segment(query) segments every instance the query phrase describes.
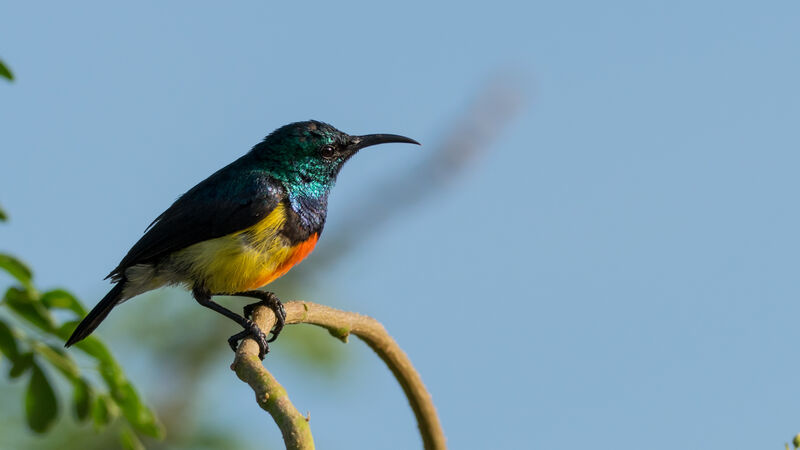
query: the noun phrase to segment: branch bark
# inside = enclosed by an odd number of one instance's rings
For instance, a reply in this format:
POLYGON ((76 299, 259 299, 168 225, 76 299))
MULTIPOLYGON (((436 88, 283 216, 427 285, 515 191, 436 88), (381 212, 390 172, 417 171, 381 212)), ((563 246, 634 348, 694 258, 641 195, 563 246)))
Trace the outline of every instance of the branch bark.
MULTIPOLYGON (((252 387, 259 406, 270 414, 277 424, 282 434, 287 450, 314 450, 314 444, 307 418, 301 415, 291 402, 285 390, 264 366, 258 356, 260 350, 257 343, 252 339, 243 339, 240 344, 231 367, 240 379, 252 387)), ((267 307, 257 307, 253 312, 253 319, 262 330, 270 330, 276 321, 275 314, 267 307)))
MULTIPOLYGON (((445 437, 429 393, 407 356, 378 321, 367 316, 339 310, 310 302, 294 301, 285 303, 288 324, 309 323, 325 328, 334 336, 345 342, 350 334, 354 334, 366 342, 388 366, 401 386, 416 417, 425 449, 438 450, 446 448, 445 437)), ((272 415, 281 430, 288 449, 310 449, 314 446, 307 420, 292 405, 285 391, 258 360, 258 345, 251 339, 244 339, 238 350, 232 368, 240 378, 253 388, 259 405, 272 415)), ((253 319, 263 331, 271 329, 276 319, 270 308, 258 307, 253 312, 253 319)))

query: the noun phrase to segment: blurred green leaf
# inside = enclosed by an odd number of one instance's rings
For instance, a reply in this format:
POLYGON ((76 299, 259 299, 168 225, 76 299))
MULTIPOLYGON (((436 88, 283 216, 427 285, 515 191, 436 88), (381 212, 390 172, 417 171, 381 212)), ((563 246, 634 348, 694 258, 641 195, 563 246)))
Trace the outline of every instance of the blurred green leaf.
MULTIPOLYGON (((99 339, 94 336, 89 336, 75 345, 75 347, 81 350, 102 364, 111 365, 116 365, 116 362, 108 349, 99 339)), ((79 320, 66 322, 59 327, 55 334, 64 340, 69 338, 79 322, 79 320)))
POLYGON ((49 345, 41 344, 37 344, 32 347, 34 351, 46 359, 51 365, 62 373, 65 377, 74 382, 80 379, 80 371, 76 363, 62 350, 49 345))
MULTIPOLYGON (((122 370, 104 344, 97 338, 90 336, 75 345, 76 347, 93 357, 98 363, 100 373, 109 390, 112 399, 120 408, 124 416, 135 430, 143 434, 158 438, 163 437, 163 428, 151 410, 142 403, 138 394, 135 389, 125 376, 122 370)), ((64 324, 59 328, 56 334, 65 339, 69 337, 79 321, 72 321, 64 324)), ((97 414, 101 414, 103 406, 96 401, 93 407, 93 414, 96 424, 100 424, 97 414)))
POLYGON ((92 404, 91 413, 95 427, 99 429, 108 424, 116 415, 116 411, 110 398, 106 395, 98 395, 92 404))
POLYGON ((0 210, 0 222, 3 222, 8 220, 8 217, 5 212, 1 207, 0 210))
POLYGON ((81 318, 86 315, 86 310, 82 305, 72 294, 65 290, 61 289, 57 289, 46 292, 41 296, 40 301, 49 309, 57 308, 70 310, 74 312, 81 318))
POLYGON ((17 378, 26 372, 29 368, 33 366, 33 353, 29 352, 25 352, 27 353, 20 354, 14 363, 9 372, 9 377, 13 379, 13 378, 17 378))
POLYGON ((163 437, 163 430, 161 425, 157 420, 153 412, 142 403, 135 389, 130 382, 128 382, 119 366, 115 364, 103 364, 100 369, 101 375, 109 388, 111 396, 119 406, 124 416, 135 430, 146 435, 158 438, 163 437))
POLYGON ((40 367, 34 363, 32 367, 32 373, 25 398, 26 417, 29 427, 34 431, 38 433, 43 433, 53 424, 58 414, 58 405, 54 390, 40 367))
POLYGON ((112 397, 119 403, 125 401, 125 393, 122 392, 123 386, 126 382, 124 375, 121 370, 117 365, 115 361, 107 364, 101 364, 100 371, 102 377, 109 389, 112 397))
POLYGON ((16 340, 9 326, 4 321, 0 320, 0 353, 4 354, 13 364, 18 359, 19 355, 19 351, 16 340))
POLYGON ((10 81, 14 81, 14 76, 13 74, 8 67, 4 64, 2 60, 0 60, 0 77, 6 78, 10 81))
POLYGON ((89 416, 93 398, 93 393, 90 386, 88 384, 84 379, 80 379, 73 381, 73 404, 75 415, 79 421, 85 421, 89 416))
POLYGON ((0 269, 3 269, 20 282, 24 286, 30 290, 32 287, 31 281, 32 279, 32 272, 29 267, 18 259, 10 255, 0 253, 0 269))
POLYGON ((120 442, 123 449, 128 450, 145 450, 144 446, 133 431, 129 428, 126 427, 121 431, 120 436, 120 442))
POLYGON ((94 358, 100 363, 106 365, 111 364, 115 365, 116 362, 107 347, 97 338, 93 336, 89 336, 82 341, 76 344, 77 347, 94 358))
POLYGON ((21 317, 37 327, 47 332, 54 332, 56 328, 55 324, 49 312, 40 302, 33 298, 32 292, 19 289, 20 288, 12 287, 6 291, 5 298, 6 304, 17 314, 21 317))

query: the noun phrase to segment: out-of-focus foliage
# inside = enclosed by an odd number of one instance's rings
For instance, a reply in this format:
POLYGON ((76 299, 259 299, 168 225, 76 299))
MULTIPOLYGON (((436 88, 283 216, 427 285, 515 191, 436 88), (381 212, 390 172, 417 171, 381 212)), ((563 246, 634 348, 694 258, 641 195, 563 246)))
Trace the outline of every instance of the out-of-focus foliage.
MULTIPOLYGON (((62 386, 70 391, 69 408, 77 422, 92 422, 97 430, 115 423, 120 441, 125 448, 140 448, 139 435, 159 438, 163 436, 163 428, 150 408, 144 405, 137 392, 107 348, 98 338, 91 336, 74 346, 88 357, 99 378, 83 372, 71 354, 63 350, 62 346, 86 311, 82 304, 66 290, 58 289, 41 292, 34 286, 32 270, 23 262, 10 254, 0 253, 0 272, 6 272, 13 280, 12 285, 8 287, 0 300, 0 354, 3 358, 1 363, 7 366, 9 378, 13 384, 25 379, 26 387, 20 391, 29 428, 37 433, 46 433, 55 425, 62 408, 59 404, 65 396, 59 396, 57 392, 62 386)), ((6 220, 6 215, 0 211, 0 218, 6 220)))
POLYGON ((10 81, 14 81, 14 76, 10 69, 6 66, 2 60, 0 60, 0 77, 5 78, 10 81))

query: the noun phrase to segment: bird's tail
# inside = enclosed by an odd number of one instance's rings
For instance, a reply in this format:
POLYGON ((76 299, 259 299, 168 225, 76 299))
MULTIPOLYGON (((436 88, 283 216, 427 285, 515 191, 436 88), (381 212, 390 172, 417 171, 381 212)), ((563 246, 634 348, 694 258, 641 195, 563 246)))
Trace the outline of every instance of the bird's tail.
POLYGON ((71 336, 66 343, 64 347, 68 347, 82 340, 92 333, 107 316, 114 307, 119 303, 122 298, 123 287, 126 281, 121 279, 88 314, 79 324, 71 336))

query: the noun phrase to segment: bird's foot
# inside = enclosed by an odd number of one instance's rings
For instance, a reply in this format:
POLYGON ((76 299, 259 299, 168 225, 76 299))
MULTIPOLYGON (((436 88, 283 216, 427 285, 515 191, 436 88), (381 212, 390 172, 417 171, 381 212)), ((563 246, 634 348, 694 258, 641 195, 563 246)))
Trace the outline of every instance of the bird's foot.
POLYGON ((266 334, 252 321, 248 319, 245 319, 245 329, 241 332, 229 337, 228 342, 233 351, 236 353, 239 342, 244 339, 250 337, 255 340, 259 347, 259 357, 262 361, 269 351, 269 346, 266 334))
POLYGON ((258 302, 246 305, 243 309, 244 317, 252 319, 252 313, 256 306, 262 305, 271 309, 274 313, 276 317, 276 322, 272 330, 271 329, 272 337, 266 342, 271 342, 275 341, 285 325, 286 315, 285 309, 281 301, 272 292, 255 291, 262 295, 257 296, 262 299, 258 302))

